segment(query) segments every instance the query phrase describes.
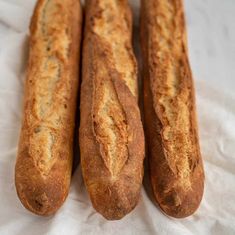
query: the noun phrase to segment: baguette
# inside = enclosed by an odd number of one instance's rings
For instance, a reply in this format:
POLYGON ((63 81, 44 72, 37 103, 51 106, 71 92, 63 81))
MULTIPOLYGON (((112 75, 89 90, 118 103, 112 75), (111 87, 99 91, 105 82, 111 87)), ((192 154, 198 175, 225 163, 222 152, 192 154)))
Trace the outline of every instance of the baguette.
POLYGON ((18 195, 23 205, 32 212, 39 215, 50 215, 56 212, 64 201, 68 193, 71 177, 73 140, 78 82, 79 51, 80 47, 82 14, 79 1, 75 0, 38 0, 31 22, 30 31, 30 51, 25 88, 23 121, 19 144, 18 153, 15 169, 15 182, 18 195))
POLYGON ((185 217, 191 215, 198 207, 202 198, 204 185, 204 174, 202 161, 200 153, 195 109, 194 86, 187 53, 186 35, 182 0, 176 0, 166 1, 164 0, 142 0, 141 11, 141 40, 144 63, 144 113, 146 136, 149 154, 150 177, 155 199, 158 203, 161 209, 168 215, 178 218, 185 217))
POLYGON ((131 45, 132 29, 132 21, 130 9, 126 0, 88 0, 86 3, 86 11, 85 34, 83 53, 83 65, 81 90, 80 119, 80 133, 81 166, 85 184, 90 196, 94 208, 108 220, 113 220, 120 219, 132 210, 138 202, 143 175, 144 143, 144 136, 138 104, 137 81, 137 68, 131 45))

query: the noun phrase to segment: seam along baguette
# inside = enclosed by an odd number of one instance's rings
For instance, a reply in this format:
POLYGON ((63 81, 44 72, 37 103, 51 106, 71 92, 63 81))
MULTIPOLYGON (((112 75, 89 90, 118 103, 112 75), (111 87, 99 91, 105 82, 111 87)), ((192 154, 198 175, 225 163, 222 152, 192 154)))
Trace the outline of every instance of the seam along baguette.
POLYGON ((83 72, 81 90, 81 102, 80 106, 81 112, 80 133, 79 133, 81 156, 81 163, 84 180, 94 208, 106 218, 110 220, 120 219, 132 210, 138 202, 143 175, 144 143, 144 136, 138 104, 137 81, 137 68, 136 61, 134 57, 131 44, 132 34, 132 21, 130 9, 126 0, 88 0, 86 3, 85 37, 83 47, 83 72))
POLYGON ((167 214, 174 217, 185 217, 192 214, 199 206, 203 194, 204 182, 204 177, 203 166, 199 146, 198 133, 195 110, 195 104, 193 80, 188 59, 185 27, 183 7, 181 0, 173 0, 169 1, 161 0, 142 0, 141 11, 141 40, 144 63, 144 113, 146 137, 149 154, 150 177, 154 195, 156 200, 163 211, 167 214))
POLYGON ((39 0, 35 8, 30 27, 30 43, 29 58, 26 83, 25 85, 24 108, 23 119, 16 164, 15 169, 15 182, 18 195, 23 205, 31 211, 39 215, 49 215, 55 213, 64 201, 68 193, 71 177, 73 140, 77 94, 78 88, 78 77, 79 55, 81 34, 82 14, 79 1, 75 0, 39 0))

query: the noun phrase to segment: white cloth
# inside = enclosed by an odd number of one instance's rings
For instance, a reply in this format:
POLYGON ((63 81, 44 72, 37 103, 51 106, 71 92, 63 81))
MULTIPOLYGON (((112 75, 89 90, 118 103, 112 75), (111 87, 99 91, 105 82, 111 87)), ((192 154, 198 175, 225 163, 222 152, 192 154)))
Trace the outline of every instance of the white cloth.
MULTIPOLYGON (((28 27, 35 0, 0 0, 0 148, 0 235, 63 235, 94 234, 98 235, 129 234, 165 234, 182 235, 197 234, 230 235, 235 234, 235 91, 235 32, 234 28, 235 16, 235 0, 185 0, 187 20, 190 60, 195 80, 200 136, 201 150, 204 161, 206 179, 204 196, 200 207, 194 215, 188 218, 179 220, 164 216, 153 204, 142 187, 141 198, 135 210, 120 221, 107 221, 92 208, 90 201, 82 180, 80 166, 74 173, 68 198, 56 215, 46 218, 39 217, 27 211, 21 204, 17 197, 14 184, 14 169, 20 126, 23 91, 23 85, 25 78, 25 67, 27 59, 28 41, 28 27)), ((139 1, 133 0, 132 5, 135 12, 135 25, 138 24, 139 1)))

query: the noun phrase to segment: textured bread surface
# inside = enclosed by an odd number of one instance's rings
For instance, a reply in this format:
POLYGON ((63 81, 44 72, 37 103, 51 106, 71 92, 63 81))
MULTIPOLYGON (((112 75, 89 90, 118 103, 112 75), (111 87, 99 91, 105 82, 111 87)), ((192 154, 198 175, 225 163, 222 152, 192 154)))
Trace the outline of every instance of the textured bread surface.
POLYGON ((39 0, 37 4, 31 21, 30 32, 30 44, 28 68, 25 89, 23 118, 16 165, 15 170, 15 182, 18 195, 22 203, 26 208, 35 213, 41 215, 49 215, 55 213, 58 208, 62 205, 68 193, 71 175, 73 138, 75 121, 76 102, 77 96, 79 55, 81 31, 81 25, 82 15, 79 1, 75 0, 39 0))
POLYGON ((141 40, 144 62, 144 111, 146 135, 146 139, 149 151, 150 176, 155 199, 166 214, 175 217, 185 217, 192 214, 199 206, 203 193, 204 177, 203 168, 199 145, 198 134, 195 110, 195 104, 193 80, 188 59, 183 6, 181 0, 142 0, 141 11, 141 40))
POLYGON ((138 202, 143 175, 144 143, 144 137, 138 105, 137 82, 137 68, 131 45, 132 33, 132 21, 130 9, 126 0, 88 0, 86 3, 86 12, 85 35, 83 51, 83 64, 80 111, 81 109, 79 140, 80 138, 81 163, 84 180, 94 208, 106 218, 110 220, 120 219, 132 210, 138 202))

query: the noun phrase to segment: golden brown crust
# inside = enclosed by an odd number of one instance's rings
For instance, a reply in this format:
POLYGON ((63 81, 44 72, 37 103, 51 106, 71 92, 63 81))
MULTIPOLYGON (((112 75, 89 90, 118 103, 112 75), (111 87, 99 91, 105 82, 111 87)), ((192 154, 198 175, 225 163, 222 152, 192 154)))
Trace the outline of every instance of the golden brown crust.
POLYGON ((26 83, 25 85, 24 112, 17 159, 15 170, 15 182, 18 195, 22 203, 26 208, 35 213, 41 215, 49 215, 55 213, 64 201, 68 193, 71 175, 73 138, 78 82, 79 51, 80 47, 82 14, 79 1, 75 0, 39 0, 35 9, 31 22, 30 51, 26 83))
POLYGON ((81 90, 81 117, 79 137, 81 154, 81 163, 84 180, 92 202, 95 209, 109 220, 120 219, 132 210, 138 202, 143 175, 144 141, 144 136, 137 101, 137 75, 136 62, 132 51, 131 42, 132 26, 130 10, 126 0, 90 0, 86 2, 86 16, 85 35, 83 53, 83 76, 81 90))
POLYGON ((192 214, 198 207, 202 198, 204 183, 204 177, 203 168, 199 145, 195 108, 194 89, 192 76, 188 59, 185 32, 185 28, 182 1, 178 0, 167 1, 163 0, 142 0, 141 13, 141 40, 144 59, 144 111, 146 134, 149 152, 150 175, 153 191, 156 199, 160 206, 166 214, 175 217, 185 217, 192 214))

